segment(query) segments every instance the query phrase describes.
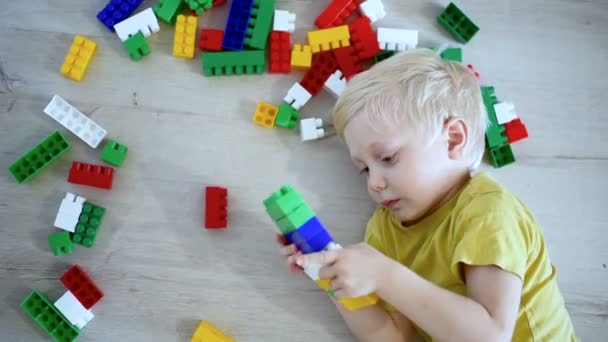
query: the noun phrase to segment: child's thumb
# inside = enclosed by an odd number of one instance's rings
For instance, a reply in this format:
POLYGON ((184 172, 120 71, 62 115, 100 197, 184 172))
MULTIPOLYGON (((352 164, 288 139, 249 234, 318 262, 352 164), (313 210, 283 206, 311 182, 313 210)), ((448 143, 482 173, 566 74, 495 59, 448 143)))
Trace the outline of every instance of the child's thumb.
POLYGON ((325 265, 334 263, 337 259, 338 255, 338 251, 321 251, 321 252, 303 255, 298 257, 296 260, 296 262, 299 266, 304 267, 311 264, 318 264, 325 265))

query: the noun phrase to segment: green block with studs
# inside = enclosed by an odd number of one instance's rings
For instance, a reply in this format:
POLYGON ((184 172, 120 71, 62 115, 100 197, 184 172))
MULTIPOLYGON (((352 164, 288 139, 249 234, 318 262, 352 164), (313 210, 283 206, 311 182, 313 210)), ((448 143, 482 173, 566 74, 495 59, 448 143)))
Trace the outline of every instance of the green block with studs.
POLYGON ((76 326, 72 325, 50 301, 47 297, 37 290, 33 290, 20 305, 23 310, 44 330, 57 342, 73 342, 79 337, 80 331, 76 326))
POLYGON ((106 162, 115 166, 120 167, 122 164, 126 156, 128 150, 127 146, 123 145, 118 142, 114 140, 109 140, 104 147, 99 157, 106 162))
POLYGON ((291 185, 285 185, 265 199, 263 203, 271 219, 276 222, 287 216, 303 204, 306 204, 300 193, 295 190, 291 185))
POLYGON ((133 35, 123 42, 123 45, 130 57, 135 61, 139 61, 142 57, 150 54, 150 49, 144 36, 141 32, 137 32, 137 33, 133 35))
POLYGON ((505 129, 504 125, 499 125, 493 105, 497 103, 497 98, 495 94, 495 90, 493 86, 485 86, 481 88, 483 101, 486 109, 490 124, 486 130, 486 143, 487 147, 491 149, 497 147, 504 145, 508 142, 508 138, 505 134, 505 129))
POLYGON ((278 114, 275 121, 275 125, 289 129, 296 129, 298 120, 300 118, 300 114, 298 110, 294 109, 291 105, 284 103, 279 106, 278 114))
POLYGON ((379 53, 379 54, 374 57, 374 64, 376 64, 391 57, 396 54, 396 51, 388 50, 386 50, 379 53))
POLYGON ((201 15, 207 10, 211 9, 213 6, 213 0, 185 0, 190 9, 196 13, 197 15, 201 15))
POLYGON ((248 26, 244 43, 248 48, 263 50, 266 48, 268 38, 273 26, 273 20, 275 8, 275 0, 254 0, 249 19, 248 26))
POLYGON ((459 41, 464 44, 470 41, 475 35, 479 31, 479 27, 472 22, 454 3, 450 3, 437 17, 437 21, 459 41))
POLYGON ((176 21, 177 15, 181 14, 186 4, 184 0, 160 0, 157 4, 153 6, 153 11, 159 19, 169 24, 174 25, 176 21))
POLYGON ((460 48, 447 48, 440 54, 441 58, 445 60, 458 62, 462 63, 462 49, 460 48))
POLYGON ((303 225, 313 217, 316 216, 314 212, 305 202, 297 208, 286 216, 279 220, 275 221, 281 233, 285 235, 297 229, 303 225))
POLYGON ((241 51, 204 52, 202 52, 202 63, 204 76, 240 75, 260 74, 264 73, 266 66, 266 54, 265 50, 245 50, 241 51))
POLYGON ((65 254, 70 254, 74 252, 74 247, 73 242, 68 231, 60 231, 62 232, 51 233, 48 237, 50 248, 55 256, 59 256, 65 254))
POLYGON ((106 209, 89 202, 85 202, 82 209, 75 231, 72 235, 72 241, 89 248, 94 245, 98 234, 102 224, 106 209))
POLYGON ((505 145, 489 149, 489 159, 492 165, 496 168, 500 168, 507 165, 515 162, 515 157, 512 151, 511 144, 505 144, 505 145))
POLYGON ((9 166, 8 170, 15 178, 19 184, 23 184, 31 179, 52 163, 71 148, 71 144, 69 142, 59 131, 55 131, 20 158, 9 166))

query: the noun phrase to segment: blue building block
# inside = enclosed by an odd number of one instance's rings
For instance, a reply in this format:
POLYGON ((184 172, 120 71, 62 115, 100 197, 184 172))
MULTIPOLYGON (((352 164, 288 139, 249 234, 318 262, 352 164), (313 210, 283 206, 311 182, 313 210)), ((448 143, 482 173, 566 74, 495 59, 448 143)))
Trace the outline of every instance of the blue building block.
POLYGON ((97 18, 112 32, 114 32, 114 25, 128 18, 133 12, 144 0, 110 0, 110 2, 97 14, 97 18))
POLYGON ((296 230, 285 235, 286 239, 297 246, 299 250, 306 254, 322 251, 329 243, 334 241, 330 234, 316 216, 314 216, 300 227, 296 230))
POLYGON ((222 48, 225 50, 243 50, 246 35, 248 28, 249 20, 254 0, 233 0, 230 8, 229 15, 224 33, 222 48))

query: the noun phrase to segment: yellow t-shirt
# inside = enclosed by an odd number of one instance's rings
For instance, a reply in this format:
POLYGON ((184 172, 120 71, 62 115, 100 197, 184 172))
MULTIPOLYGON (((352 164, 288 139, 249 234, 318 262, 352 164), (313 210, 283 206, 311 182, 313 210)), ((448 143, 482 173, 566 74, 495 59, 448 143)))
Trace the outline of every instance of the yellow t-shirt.
MULTIPOLYGON (((548 256, 542 231, 528 208, 514 195, 502 187, 483 171, 472 177, 456 196, 428 217, 415 225, 404 227, 388 209, 378 208, 369 221, 365 237, 366 242, 387 256, 401 263, 422 277, 441 287, 461 295, 467 294, 461 263, 472 265, 495 265, 520 277, 523 281, 523 290, 512 341, 576 341, 573 326, 557 284, 556 277, 557 273, 548 256)), ((428 341, 435 341, 427 334, 416 326, 417 331, 428 341)), ((388 303, 381 301, 381 305, 389 311, 397 311, 388 303)))

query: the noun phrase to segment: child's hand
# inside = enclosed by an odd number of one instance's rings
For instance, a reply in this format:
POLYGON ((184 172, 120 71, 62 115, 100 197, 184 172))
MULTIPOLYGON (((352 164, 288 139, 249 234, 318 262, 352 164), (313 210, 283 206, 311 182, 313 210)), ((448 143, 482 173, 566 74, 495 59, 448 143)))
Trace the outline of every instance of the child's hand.
POLYGON ((303 253, 299 250, 295 244, 290 244, 283 235, 277 233, 276 240, 279 245, 280 245, 280 249, 281 253, 286 259, 287 264, 290 272, 297 274, 303 274, 303 268, 295 263, 298 256, 303 255, 303 253))

